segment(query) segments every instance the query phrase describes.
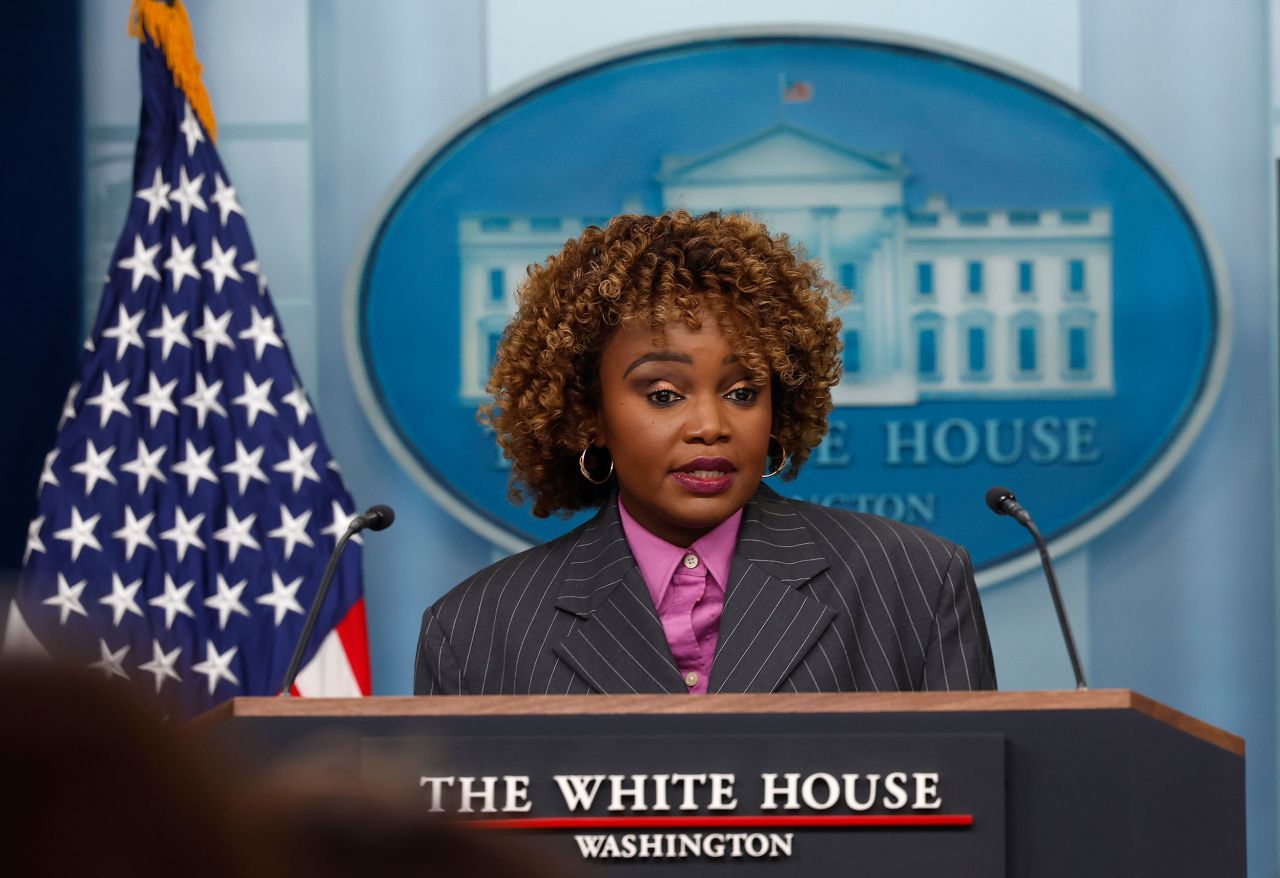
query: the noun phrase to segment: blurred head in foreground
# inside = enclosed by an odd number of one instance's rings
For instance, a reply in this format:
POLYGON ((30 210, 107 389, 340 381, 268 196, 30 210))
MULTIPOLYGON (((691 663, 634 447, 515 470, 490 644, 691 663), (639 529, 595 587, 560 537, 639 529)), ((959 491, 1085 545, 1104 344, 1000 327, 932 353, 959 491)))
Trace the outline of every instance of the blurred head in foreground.
POLYGON ((270 778, 245 774, 225 753, 190 725, 166 722, 152 702, 128 685, 106 683, 90 672, 46 663, 0 661, 0 846, 4 874, 19 876, 243 876, 430 876, 441 875, 530 876, 563 874, 488 832, 459 829, 429 818, 416 804, 361 786, 354 772, 334 773, 321 763, 270 778))

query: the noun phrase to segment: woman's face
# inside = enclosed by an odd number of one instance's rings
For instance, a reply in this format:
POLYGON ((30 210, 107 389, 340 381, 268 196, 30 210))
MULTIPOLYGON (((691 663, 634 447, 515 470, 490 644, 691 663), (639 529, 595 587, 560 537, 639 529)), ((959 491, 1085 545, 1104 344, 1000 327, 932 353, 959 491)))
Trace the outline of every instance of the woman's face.
POLYGON ((601 399, 596 446, 606 446, 613 457, 621 498, 629 513, 650 532, 671 543, 685 547, 740 509, 756 491, 766 463, 772 417, 770 385, 756 386, 748 369, 739 361, 713 318, 704 318, 701 330, 692 331, 682 324, 667 326, 661 347, 648 327, 619 328, 603 347, 599 363, 601 399))

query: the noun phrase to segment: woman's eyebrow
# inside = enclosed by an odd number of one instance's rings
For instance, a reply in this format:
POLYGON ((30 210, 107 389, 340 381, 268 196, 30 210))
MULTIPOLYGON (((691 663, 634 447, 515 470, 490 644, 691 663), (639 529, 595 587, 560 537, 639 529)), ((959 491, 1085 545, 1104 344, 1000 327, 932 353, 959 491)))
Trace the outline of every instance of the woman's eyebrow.
POLYGON ((687 354, 665 351, 653 351, 640 356, 630 364, 624 372, 622 377, 625 378, 629 373, 642 364, 650 362, 674 362, 692 365, 693 361, 691 356, 687 354))

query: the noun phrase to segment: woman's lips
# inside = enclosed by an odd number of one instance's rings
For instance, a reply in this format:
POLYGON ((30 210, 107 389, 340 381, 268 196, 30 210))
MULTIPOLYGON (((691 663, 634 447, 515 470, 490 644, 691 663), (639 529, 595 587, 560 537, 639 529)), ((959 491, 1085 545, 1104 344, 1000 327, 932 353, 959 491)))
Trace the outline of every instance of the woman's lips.
POLYGON ((694 472, 673 472, 673 477, 688 490, 694 493, 704 495, 712 495, 724 492, 733 484, 734 476, 733 472, 717 473, 706 471, 696 471, 694 472))

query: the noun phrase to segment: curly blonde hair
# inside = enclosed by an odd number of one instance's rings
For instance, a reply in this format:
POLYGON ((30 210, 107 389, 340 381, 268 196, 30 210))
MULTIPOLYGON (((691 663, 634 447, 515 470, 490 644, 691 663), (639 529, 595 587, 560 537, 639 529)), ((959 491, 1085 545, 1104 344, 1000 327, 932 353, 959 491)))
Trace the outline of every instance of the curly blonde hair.
POLYGON ((649 325, 660 339, 663 327, 679 320, 696 332, 704 315, 712 315, 758 383, 771 382, 773 393, 773 432, 791 457, 784 478, 792 478, 826 433, 832 388, 841 375, 840 320, 834 316, 844 294, 821 275, 817 263, 797 258, 785 234, 772 236, 764 225, 744 215, 710 213, 694 217, 681 209, 658 216, 620 215, 601 228, 592 226, 541 265, 533 265, 517 294, 518 311, 503 333, 487 388, 494 400, 480 409, 479 420, 493 429, 512 468, 510 498, 518 504, 530 493, 537 517, 599 505, 609 496, 610 486, 591 484, 579 474, 577 455, 593 440, 599 401, 599 354, 610 334, 621 325, 649 325))

